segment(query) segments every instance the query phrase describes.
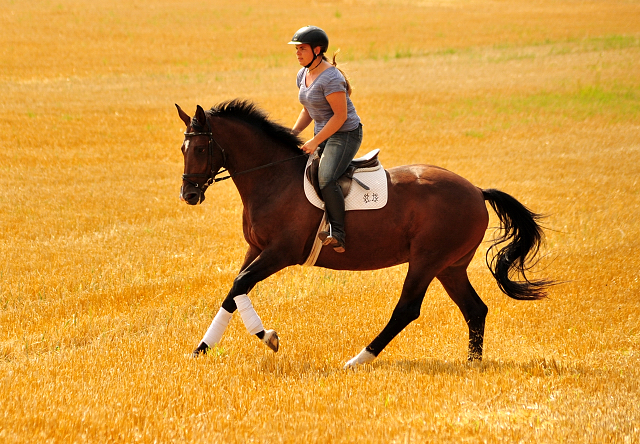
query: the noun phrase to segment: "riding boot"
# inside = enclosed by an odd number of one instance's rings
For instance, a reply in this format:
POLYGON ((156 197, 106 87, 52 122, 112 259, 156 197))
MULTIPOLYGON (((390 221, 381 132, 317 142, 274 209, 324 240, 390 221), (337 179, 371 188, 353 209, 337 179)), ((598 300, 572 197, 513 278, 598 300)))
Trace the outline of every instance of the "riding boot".
POLYGON ((345 233, 344 226, 345 206, 344 197, 340 188, 336 181, 334 181, 321 190, 321 192, 325 205, 325 209, 330 225, 328 232, 324 231, 320 232, 318 236, 324 245, 331 246, 337 252, 342 254, 345 250, 345 233))

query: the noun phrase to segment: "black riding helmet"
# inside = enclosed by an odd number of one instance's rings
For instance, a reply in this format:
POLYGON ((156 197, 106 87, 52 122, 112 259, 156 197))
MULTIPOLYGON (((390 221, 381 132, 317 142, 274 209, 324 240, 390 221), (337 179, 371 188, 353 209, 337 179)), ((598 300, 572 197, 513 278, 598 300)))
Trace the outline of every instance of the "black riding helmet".
POLYGON ((309 44, 313 50, 316 47, 320 46, 321 50, 319 54, 314 54, 313 61, 304 67, 309 68, 316 58, 325 53, 328 49, 329 40, 325 31, 318 27, 314 26, 306 26, 299 29, 294 35, 288 44, 296 45, 303 44, 309 44))

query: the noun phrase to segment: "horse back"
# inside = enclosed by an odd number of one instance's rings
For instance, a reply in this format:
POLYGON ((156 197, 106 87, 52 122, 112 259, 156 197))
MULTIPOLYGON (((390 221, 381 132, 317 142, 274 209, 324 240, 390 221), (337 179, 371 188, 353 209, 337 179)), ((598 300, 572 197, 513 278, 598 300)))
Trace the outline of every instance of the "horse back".
POLYGON ((345 219, 347 235, 347 252, 339 255, 323 250, 317 262, 319 266, 338 269, 374 269, 407 263, 414 254, 428 254, 441 255, 442 263, 453 263, 476 248, 482 240, 488 223, 488 215, 481 189, 455 173, 436 166, 418 164, 395 167, 387 170, 389 197, 384 209, 348 212, 345 219))

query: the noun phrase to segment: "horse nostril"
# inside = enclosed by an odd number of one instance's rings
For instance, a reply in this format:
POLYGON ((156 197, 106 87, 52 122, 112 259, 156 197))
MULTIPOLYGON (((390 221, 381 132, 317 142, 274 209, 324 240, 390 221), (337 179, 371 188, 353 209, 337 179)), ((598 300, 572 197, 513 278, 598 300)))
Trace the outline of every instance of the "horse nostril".
POLYGON ((199 194, 195 192, 191 192, 183 195, 183 200, 192 205, 193 205, 198 203, 200 198, 199 194))

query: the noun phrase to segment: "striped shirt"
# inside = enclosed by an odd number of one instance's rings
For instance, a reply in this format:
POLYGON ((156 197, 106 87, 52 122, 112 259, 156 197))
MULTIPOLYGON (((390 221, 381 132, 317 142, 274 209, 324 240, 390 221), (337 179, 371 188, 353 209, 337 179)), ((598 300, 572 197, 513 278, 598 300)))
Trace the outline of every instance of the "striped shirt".
MULTIPOLYGON (((307 68, 303 68, 298 72, 297 79, 297 85, 299 89, 299 100, 314 121, 314 135, 319 133, 334 114, 329 103, 325 97, 336 92, 347 92, 347 88, 346 81, 343 75, 337 68, 332 66, 319 74, 313 83, 308 88, 305 84, 305 77, 307 72, 307 68)), ((350 98, 347 93, 347 119, 338 132, 346 132, 355 130, 360 123, 360 119, 350 98)))

